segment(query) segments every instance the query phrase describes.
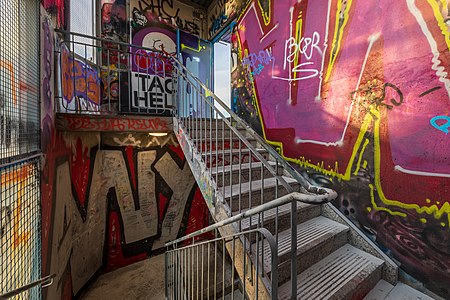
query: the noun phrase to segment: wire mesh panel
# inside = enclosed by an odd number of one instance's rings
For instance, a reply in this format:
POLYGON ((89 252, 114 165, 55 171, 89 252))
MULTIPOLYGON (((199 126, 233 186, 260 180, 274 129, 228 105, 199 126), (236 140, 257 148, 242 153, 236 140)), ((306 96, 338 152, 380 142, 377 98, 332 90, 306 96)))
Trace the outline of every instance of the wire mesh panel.
MULTIPOLYGON (((0 170, 0 208, 1 212, 0 227, 1 248, 0 257, 0 295, 17 289, 23 286, 39 279, 41 274, 40 263, 41 248, 40 235, 39 174, 39 158, 10 165, 0 170)), ((40 299, 40 287, 34 287, 18 295, 13 299, 40 299)))
POLYGON ((31 0, 0 0, 0 163, 11 161, 15 157, 39 150, 39 40, 39 5, 37 1, 31 0))
MULTIPOLYGON (((39 1, 31 0, 0 0, 0 213, 0 295, 14 291, 41 278, 40 205, 39 162, 40 141, 39 132, 40 113, 39 38, 39 1)), ((38 285, 13 297, 13 299, 40 299, 41 289, 38 285)))

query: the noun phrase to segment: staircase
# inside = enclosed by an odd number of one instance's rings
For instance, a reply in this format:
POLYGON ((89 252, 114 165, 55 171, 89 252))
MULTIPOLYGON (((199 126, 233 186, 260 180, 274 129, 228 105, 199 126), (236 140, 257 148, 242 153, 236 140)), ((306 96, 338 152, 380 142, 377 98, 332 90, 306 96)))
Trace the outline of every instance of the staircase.
MULTIPOLYGON (((329 202, 337 197, 336 191, 312 185, 256 133, 174 57, 139 46, 142 54, 130 52, 132 45, 90 37, 98 45, 105 42, 128 61, 133 61, 138 55, 155 65, 153 76, 167 77, 165 63, 170 62, 173 66, 172 79, 177 102, 172 125, 178 140, 211 213, 215 224, 166 244, 165 265, 166 299, 232 299, 236 298, 259 299, 363 299, 393 299, 403 292, 408 292, 408 299, 429 299, 426 295, 414 293, 403 286, 397 285, 398 273, 396 264, 380 250, 356 227, 329 202), (201 240, 205 232, 214 232, 215 238, 211 240, 201 240)), ((107 95, 106 103, 101 104, 108 114, 118 113, 111 109, 116 106, 120 113, 148 113, 171 116, 173 107, 164 105, 136 111, 131 108, 131 89, 121 91, 119 99, 112 99, 107 95)), ((119 72, 118 78, 129 78, 131 73, 130 66, 126 65, 119 72)), ((99 114, 105 112, 87 107, 86 113, 99 114)), ((111 48, 100 48, 100 53, 112 53, 111 48)), ((98 69, 110 71, 110 66, 101 65, 98 69)))
MULTIPOLYGON (((241 281, 241 289, 249 299, 268 298, 277 299, 363 299, 380 281, 397 284, 397 266, 328 202, 336 198, 336 193, 328 189, 312 186, 242 120, 226 108, 221 101, 176 60, 174 61, 178 86, 178 113, 174 120, 174 127, 179 141, 207 202, 216 225, 166 245, 171 248, 177 249, 181 242, 192 238, 195 246, 194 237, 206 231, 215 230, 222 236, 233 236, 233 243, 240 242, 243 250, 239 253, 228 251, 233 261, 251 261, 249 266, 235 267, 241 281), (263 227, 274 237, 276 248, 264 238, 256 234, 238 238, 239 233, 251 231, 263 227), (292 200, 282 201, 289 195, 292 200), (224 115, 221 111, 227 111, 228 115, 224 115)), ((169 255, 175 254, 169 250, 169 255)))

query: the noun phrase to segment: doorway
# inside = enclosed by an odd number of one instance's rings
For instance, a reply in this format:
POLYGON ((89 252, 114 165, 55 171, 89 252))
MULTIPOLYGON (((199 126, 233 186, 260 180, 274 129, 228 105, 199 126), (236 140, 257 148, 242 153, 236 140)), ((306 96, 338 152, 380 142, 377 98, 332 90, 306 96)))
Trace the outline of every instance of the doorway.
MULTIPOLYGON (((220 36, 214 43, 214 72, 213 76, 214 80, 214 93, 224 102, 227 107, 231 110, 231 27, 228 27, 220 36)), ((219 109, 222 114, 226 117, 230 116, 228 112, 219 105, 219 109)))

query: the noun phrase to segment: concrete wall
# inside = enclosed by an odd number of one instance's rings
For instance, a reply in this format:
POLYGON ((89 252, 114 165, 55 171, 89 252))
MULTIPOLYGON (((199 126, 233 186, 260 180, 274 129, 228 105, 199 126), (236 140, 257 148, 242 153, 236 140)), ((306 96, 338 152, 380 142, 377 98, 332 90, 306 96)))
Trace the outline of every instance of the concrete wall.
POLYGON ((418 280, 428 288, 445 297, 450 297, 450 201, 450 140, 448 134, 450 123, 449 109, 450 79, 448 75, 450 58, 449 1, 417 1, 413 0, 387 1, 334 0, 326 1, 291 1, 253 0, 247 4, 239 3, 237 22, 233 38, 232 104, 236 112, 250 123, 313 183, 334 188, 340 193, 335 205, 362 229, 399 263, 408 280, 418 280))
MULTIPOLYGON (((58 132, 55 127, 55 57, 53 52, 58 39, 54 32, 51 19, 43 10, 41 20, 42 33, 41 40, 42 100, 41 115, 42 147, 44 154, 41 178, 42 228, 42 275, 56 274, 55 283, 44 291, 44 299, 71 299, 97 273, 115 269, 164 251, 164 242, 197 230, 208 224, 209 212, 176 139, 172 134, 165 137, 152 137, 145 133, 58 132)), ((162 277, 164 270, 158 270, 162 277)))

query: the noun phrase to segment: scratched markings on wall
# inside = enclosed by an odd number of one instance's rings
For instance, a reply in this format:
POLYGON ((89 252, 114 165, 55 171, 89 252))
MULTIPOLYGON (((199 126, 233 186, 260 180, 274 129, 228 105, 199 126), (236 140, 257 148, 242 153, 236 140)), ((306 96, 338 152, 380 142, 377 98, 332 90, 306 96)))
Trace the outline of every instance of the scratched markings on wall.
POLYGON ((266 139, 278 148, 285 158, 305 169, 305 173, 314 183, 332 186, 340 192, 341 198, 336 204, 383 245, 389 248, 405 270, 441 294, 450 296, 450 290, 442 284, 449 281, 450 252, 441 250, 449 248, 450 204, 448 196, 450 185, 449 134, 450 80, 448 76, 450 44, 448 22, 448 1, 340 1, 255 1, 249 3, 239 16, 233 38, 233 46, 239 55, 238 65, 233 74, 233 105, 237 112, 256 127, 261 126, 266 139), (409 259, 404 251, 415 252, 415 246, 425 253, 422 259, 409 259), (400 226, 413 226, 417 232, 408 231, 400 233, 400 226), (437 236, 443 239, 437 244, 437 236))

